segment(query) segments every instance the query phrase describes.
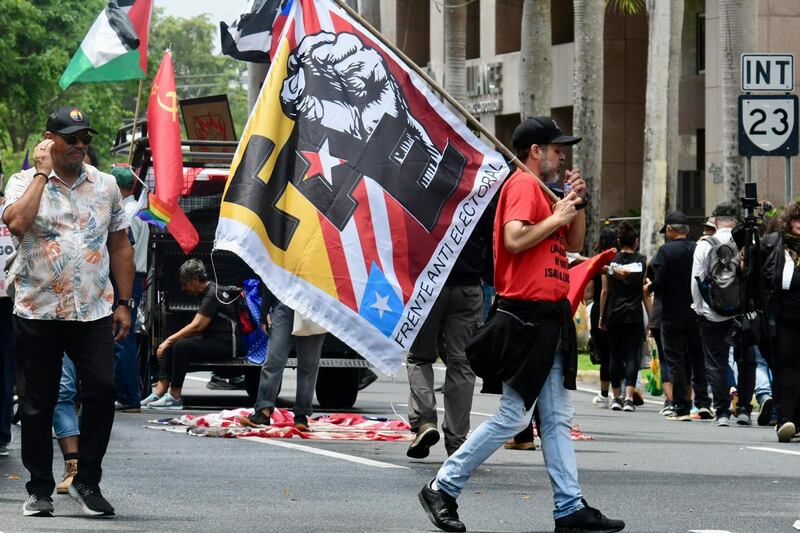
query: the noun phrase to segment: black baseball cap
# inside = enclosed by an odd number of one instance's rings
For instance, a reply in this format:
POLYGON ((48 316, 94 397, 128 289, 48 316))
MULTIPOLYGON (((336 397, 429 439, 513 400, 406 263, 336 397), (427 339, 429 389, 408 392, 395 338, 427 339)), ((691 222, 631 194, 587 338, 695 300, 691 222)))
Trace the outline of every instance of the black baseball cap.
POLYGON ((666 215, 665 220, 665 224, 658 233, 665 234, 667 225, 688 225, 690 222, 688 217, 683 213, 679 211, 673 211, 666 215))
POLYGON ((581 141, 581 137, 568 136, 563 133, 557 123, 552 117, 544 116, 532 117, 521 122, 513 132, 512 143, 513 147, 518 151, 529 148, 532 144, 541 145, 555 144, 568 145, 573 145, 581 141))
POLYGON ((84 113, 74 106, 64 106, 51 113, 48 117, 46 125, 46 131, 67 135, 82 130, 88 130, 94 134, 98 132, 90 127, 88 118, 84 113))

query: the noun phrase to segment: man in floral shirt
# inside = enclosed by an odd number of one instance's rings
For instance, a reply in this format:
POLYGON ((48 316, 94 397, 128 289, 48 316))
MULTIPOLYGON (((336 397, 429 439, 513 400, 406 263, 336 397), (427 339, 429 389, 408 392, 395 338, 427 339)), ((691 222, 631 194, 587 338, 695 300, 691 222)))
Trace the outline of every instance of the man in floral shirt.
POLYGON ((15 288, 13 325, 15 334, 22 421, 22 461, 32 476, 26 486, 29 496, 23 506, 23 515, 49 516, 54 512, 51 497, 55 484, 52 472, 53 451, 51 433, 54 409, 58 395, 62 356, 65 352, 76 365, 81 386, 82 413, 78 472, 69 491, 87 515, 114 515, 114 509, 103 497, 99 488, 103 462, 113 422, 115 400, 113 366, 113 342, 126 336, 130 327, 130 299, 134 274, 133 253, 127 234, 128 222, 122 206, 122 199, 114 177, 82 162, 93 135, 87 117, 78 109, 68 105, 49 115, 43 140, 34 149, 34 167, 11 177, 6 188, 6 202, 2 210, 2 220, 19 240, 19 253, 8 275, 15 288), (115 303, 109 275, 111 270, 116 281, 120 299, 115 303))

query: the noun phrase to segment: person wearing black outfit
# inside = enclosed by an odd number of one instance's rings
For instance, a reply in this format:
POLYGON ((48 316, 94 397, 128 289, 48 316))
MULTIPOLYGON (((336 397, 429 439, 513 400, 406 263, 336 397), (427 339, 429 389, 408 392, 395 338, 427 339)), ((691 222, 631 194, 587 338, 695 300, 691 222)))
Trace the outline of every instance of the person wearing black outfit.
POLYGON ((781 216, 781 225, 779 231, 765 236, 762 240, 762 250, 765 250, 763 268, 764 286, 772 302, 771 313, 777 322, 776 336, 772 344, 773 393, 778 413, 777 436, 779 442, 790 442, 797 434, 800 427, 800 353, 797 348, 800 343, 800 204, 795 203, 785 208, 781 216))
MULTIPOLYGON (((589 284, 587 291, 591 293, 593 304, 590 313, 590 335, 593 347, 599 357, 600 375, 600 393, 593 400, 593 404, 599 408, 609 408, 609 403, 608 393, 611 386, 615 391, 620 391, 621 377, 610 375, 610 350, 607 331, 599 329, 600 305, 602 286, 602 274, 598 274, 589 284)), ((616 245, 617 235, 616 227, 606 227, 601 231, 596 250, 598 254, 612 248, 616 245)))
POLYGON ((623 222, 617 228, 619 251, 611 261, 610 268, 626 271, 627 275, 622 279, 607 273, 603 275, 603 285, 600 302, 599 328, 607 330, 611 352, 610 365, 610 372, 612 379, 624 373, 626 387, 624 401, 620 397, 620 388, 614 390, 615 397, 611 406, 612 410, 620 410, 631 412, 636 410, 633 399, 644 339, 644 318, 642 308, 643 301, 649 315, 650 303, 649 298, 643 298, 643 290, 646 268, 646 258, 637 252, 638 236, 635 230, 630 224, 623 222))
POLYGON ((438 441, 436 402, 434 387, 433 365, 439 355, 447 368, 443 390, 445 412, 442 427, 448 456, 456 451, 466 439, 470 426, 470 413, 475 382, 475 375, 465 354, 465 346, 483 320, 483 292, 481 281, 486 278, 491 281, 492 231, 495 209, 493 204, 487 208, 461 252, 442 290, 410 350, 407 360, 407 368, 410 390, 408 406, 410 426, 417 435, 407 449, 407 456, 414 458, 428 457, 430 447, 438 441))
POLYGON ((142 406, 154 409, 183 409, 183 404, 181 395, 183 383, 188 369, 189 360, 209 360, 232 359, 235 350, 237 358, 245 355, 246 350, 239 331, 234 301, 241 296, 233 288, 219 287, 213 282, 208 280, 205 267, 202 262, 196 259, 189 259, 181 265, 178 275, 182 290, 188 294, 202 298, 199 309, 190 323, 171 335, 159 345, 156 356, 160 359, 159 380, 155 390, 149 397, 142 401, 142 406))
POLYGON ((668 214, 660 232, 666 236, 667 242, 659 248, 652 262, 653 278, 646 288, 651 293, 657 293, 662 301, 661 339, 672 385, 673 411, 666 419, 673 421, 690 421, 691 398, 688 388, 691 381, 700 418, 709 419, 713 417, 710 407, 710 399, 707 392, 708 387, 697 316, 692 309, 691 274, 695 243, 688 239, 689 220, 683 212, 676 211, 668 214))

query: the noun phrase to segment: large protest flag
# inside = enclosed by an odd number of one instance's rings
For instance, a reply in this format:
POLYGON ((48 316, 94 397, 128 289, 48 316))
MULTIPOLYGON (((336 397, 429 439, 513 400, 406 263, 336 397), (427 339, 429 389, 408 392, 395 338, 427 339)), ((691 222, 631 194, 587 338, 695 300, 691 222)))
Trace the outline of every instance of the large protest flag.
POLYGON ((147 66, 146 58, 149 26, 153 0, 112 0, 97 18, 68 65, 59 82, 60 86, 64 90, 76 82, 104 82, 145 78, 147 66))
POLYGON ((267 77, 237 149, 222 204, 215 248, 233 251, 250 265, 279 299, 337 336, 385 372, 396 373, 450 272, 452 266, 483 211, 509 171, 503 157, 474 136, 460 119, 447 109, 415 71, 338 6, 329 1, 295 0, 281 35, 267 77))
POLYGON ((148 210, 138 215, 145 220, 166 228, 179 244, 185 254, 191 252, 199 241, 198 233, 178 204, 183 188, 183 172, 178 103, 171 52, 166 50, 150 92, 147 114, 149 142, 152 155, 155 178, 155 194, 150 193, 148 210))

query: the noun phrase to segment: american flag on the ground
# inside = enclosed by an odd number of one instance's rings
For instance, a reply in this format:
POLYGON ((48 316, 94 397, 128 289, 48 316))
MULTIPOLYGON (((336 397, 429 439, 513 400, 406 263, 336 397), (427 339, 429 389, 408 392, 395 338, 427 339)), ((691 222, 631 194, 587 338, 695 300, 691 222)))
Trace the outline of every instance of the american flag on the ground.
POLYGON ((295 0, 277 45, 271 67, 235 155, 220 214, 215 247, 234 252, 251 265, 277 297, 350 345, 384 372, 396 373, 468 236, 510 170, 502 157, 472 134, 461 119, 448 110, 419 76, 339 7, 327 0, 295 0))

